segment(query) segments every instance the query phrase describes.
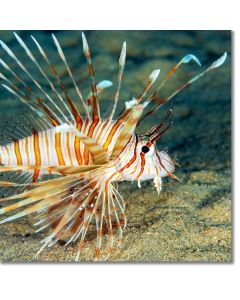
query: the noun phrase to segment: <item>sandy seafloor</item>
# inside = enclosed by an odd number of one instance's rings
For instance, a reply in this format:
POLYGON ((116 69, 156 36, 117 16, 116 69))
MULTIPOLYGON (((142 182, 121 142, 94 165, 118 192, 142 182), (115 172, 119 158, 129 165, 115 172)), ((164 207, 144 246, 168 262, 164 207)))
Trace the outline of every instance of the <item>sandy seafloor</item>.
MULTIPOLYGON (((149 74, 153 69, 161 68, 161 79, 167 71, 187 53, 197 54, 203 65, 202 69, 194 63, 183 66, 166 85, 159 95, 163 97, 168 95, 188 79, 202 70, 226 51, 228 55, 227 61, 221 68, 209 73, 199 81, 176 96, 172 102, 174 110, 174 124, 158 144, 159 150, 168 147, 169 154, 182 166, 176 169, 175 173, 183 182, 179 183, 171 179, 165 179, 162 192, 159 197, 151 182, 145 182, 139 190, 136 183, 125 182, 120 184, 120 189, 125 200, 128 225, 124 233, 123 242, 120 248, 114 250, 109 261, 130 262, 231 262, 233 258, 232 249, 231 156, 231 31, 85 31, 92 53, 97 81, 108 79, 114 81, 114 86, 101 95, 102 107, 108 108, 117 85, 116 84, 119 54, 123 40, 127 40, 127 59, 120 99, 120 109, 125 101, 140 95, 149 74)), ((35 234, 31 218, 25 218, 12 223, 0 225, 0 261, 6 262, 35 261, 46 261, 50 262, 63 261, 67 262, 74 261, 78 244, 63 247, 64 241, 60 242, 52 248, 45 250, 36 259, 34 256, 41 246, 39 242, 45 237, 47 233, 35 234)), ((89 91, 89 83, 81 46, 81 31, 57 32, 56 33, 85 96, 89 91)), ((30 40, 30 34, 34 34, 48 52, 63 78, 67 75, 56 54, 49 32, 35 32, 23 31, 19 33, 32 49, 33 53, 37 53, 36 48, 30 40)), ((1 87, 0 92, 1 114, 5 120, 11 120, 12 115, 19 116, 27 110, 19 100, 8 94, 1 87)), ((23 52, 11 33, 0 31, 0 38, 24 59, 23 52)), ((149 128, 163 119, 169 106, 161 108, 154 116, 145 121, 139 131, 149 128)), ((86 241, 85 250, 82 257, 83 262, 93 260, 92 252, 95 246, 95 239, 91 238, 86 241)), ((0 57, 14 65, 0 48, 0 57)), ((29 70, 33 70, 33 64, 26 60, 29 70)), ((0 126, 6 126, 2 120, 0 126)), ((67 87, 70 81, 66 79, 67 87)))

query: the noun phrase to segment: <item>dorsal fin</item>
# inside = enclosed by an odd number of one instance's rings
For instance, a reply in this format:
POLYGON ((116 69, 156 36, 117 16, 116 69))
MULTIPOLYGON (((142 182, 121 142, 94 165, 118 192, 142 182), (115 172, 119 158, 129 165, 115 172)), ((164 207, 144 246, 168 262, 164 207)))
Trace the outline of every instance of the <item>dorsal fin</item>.
POLYGON ((58 51, 59 55, 64 63, 66 67, 68 73, 72 81, 75 88, 77 94, 80 99, 85 111, 86 115, 89 117, 88 112, 86 106, 86 105, 83 98, 79 88, 76 82, 69 66, 68 65, 68 64, 62 49, 56 37, 52 34, 53 39, 58 51))
POLYGON ((114 102, 112 110, 109 117, 109 120, 112 120, 114 116, 114 114, 116 110, 119 97, 121 85, 123 74, 124 69, 125 65, 126 55, 126 42, 124 42, 122 48, 122 49, 119 60, 119 64, 118 81, 118 87, 114 97, 114 102))
POLYGON ((87 60, 88 67, 88 71, 90 76, 92 80, 92 89, 91 87, 92 93, 90 99, 92 106, 92 114, 93 118, 96 117, 100 118, 100 112, 98 99, 96 83, 95 84, 94 70, 91 59, 91 55, 87 41, 85 36, 83 32, 82 34, 83 49, 84 53, 84 54, 87 60))
POLYGON ((157 105, 143 115, 143 116, 139 123, 151 115, 156 111, 163 105, 168 102, 176 95, 188 86, 192 84, 207 73, 208 72, 212 70, 217 68, 223 64, 227 57, 227 53, 225 52, 222 56, 211 64, 207 69, 196 75, 189 80, 183 84, 175 91, 169 96, 165 98, 159 98, 158 94, 159 90, 163 87, 166 82, 176 71, 183 63, 188 63, 192 60, 194 60, 197 64, 201 66, 201 64, 198 58, 191 54, 186 55, 183 59, 170 70, 159 86, 147 100, 148 102, 153 101, 157 98, 158 99, 157 104, 157 105))
MULTIPOLYGON (((15 71, 15 67, 8 63, 2 59, 0 59, 0 65, 3 67, 4 73, 0 73, 0 77, 5 81, 3 87, 9 92, 13 94, 30 107, 34 111, 39 114, 48 115, 52 121, 53 118, 58 124, 62 124, 66 123, 71 124, 81 122, 82 117, 69 95, 68 91, 63 81, 57 71, 57 68, 51 63, 42 47, 33 36, 32 39, 39 52, 33 52, 31 48, 27 46, 20 36, 15 33, 15 36, 20 45, 24 50, 31 63, 34 68, 34 71, 30 70, 29 66, 21 59, 1 40, 0 44, 10 58, 16 65, 21 72, 15 71), (38 61, 40 54, 44 59, 43 64, 38 61), (25 77, 30 83, 26 83, 25 77), (46 63, 48 68, 44 67, 46 63), (40 77, 42 81, 38 81, 40 77)), ((67 60, 58 41, 54 35, 53 38, 58 55, 66 70, 66 74, 70 77, 72 84, 78 97, 80 97, 83 104, 84 109, 83 113, 88 117, 88 112, 79 88, 67 62, 67 60)))
POLYGON ((33 131, 38 132, 43 131, 52 127, 54 127, 53 126, 49 120, 45 117, 45 118, 41 117, 37 117, 28 113, 26 113, 20 116, 8 116, 0 117, 0 145, 2 146, 6 144, 8 144, 14 141, 15 140, 19 140, 26 137, 30 136, 35 132, 33 131))
MULTIPOLYGON (((20 68, 28 77, 31 81, 33 85, 34 85, 44 98, 47 103, 48 100, 49 104, 45 103, 45 104, 51 112, 59 121, 59 123, 63 123, 67 121, 67 117, 63 114, 62 110, 57 106, 55 102, 45 89, 42 86, 35 78, 35 75, 32 75, 25 66, 17 57, 13 52, 4 42, 0 41, 0 43, 6 52, 16 63, 20 68), (53 109, 56 109, 56 114, 55 112, 53 109), (59 115, 57 115, 57 110, 59 113, 59 115), (51 109, 50 105, 53 105, 51 109)), ((24 87, 27 89, 28 93, 29 94, 24 96, 27 97, 28 102, 33 101, 32 105, 34 105, 34 100, 35 102, 38 97, 37 98, 37 93, 34 95, 31 94, 33 93, 31 88, 28 88, 28 85, 21 79, 22 80, 20 81, 24 83, 24 87)), ((19 95, 19 93, 23 93, 22 89, 19 87, 17 87, 17 91, 15 94, 19 95)), ((16 86, 13 82, 11 86, 16 86)), ((18 75, 17 75, 20 79, 22 77, 18 75)), ((8 80, 8 83, 12 81, 8 80)), ((7 88, 6 84, 4 87, 7 88)), ((21 46, 23 46, 22 43, 21 46)))
POLYGON ((137 105, 132 108, 127 118, 123 124, 123 126, 119 135, 116 141, 110 158, 111 160, 116 158, 122 151, 133 134, 134 134, 136 126, 142 114, 143 110, 145 106, 143 105, 137 105))
MULTIPOLYGON (((55 86, 54 85, 44 71, 37 61, 32 53, 20 37, 15 33, 14 34, 17 40, 22 47, 25 51, 28 56, 33 62, 34 63, 41 74, 47 82, 52 91, 56 94, 60 101, 65 107, 70 115, 71 116, 73 117, 68 107, 64 101, 61 96, 56 90, 55 86)), ((67 117, 63 114, 59 107, 53 102, 53 105, 55 105, 55 107, 60 113, 66 122, 68 121, 67 117)), ((47 98, 52 102, 51 98, 47 98)))
MULTIPOLYGON (((82 118, 75 105, 69 96, 69 94, 55 67, 51 63, 43 49, 38 42, 33 36, 31 36, 39 51, 48 65, 50 71, 56 79, 61 90, 62 90, 67 102, 67 104, 66 104, 61 96, 56 90, 56 89, 52 83, 50 81, 50 86, 51 88, 57 95, 60 100, 64 105, 71 116, 73 121, 76 121, 76 123, 82 123, 82 118)), ((83 103, 86 114, 88 115, 88 113, 84 103, 83 98, 74 78, 72 73, 67 63, 65 56, 57 39, 54 35, 52 35, 53 39, 58 51, 58 53, 64 64, 77 92, 78 97, 79 96, 83 103)), ((49 82, 48 77, 47 80, 49 82)))

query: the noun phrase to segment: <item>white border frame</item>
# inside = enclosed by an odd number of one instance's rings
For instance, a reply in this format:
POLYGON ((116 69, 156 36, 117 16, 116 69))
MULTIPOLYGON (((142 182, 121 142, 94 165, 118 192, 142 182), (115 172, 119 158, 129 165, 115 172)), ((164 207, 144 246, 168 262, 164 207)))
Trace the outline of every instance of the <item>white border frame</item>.
MULTIPOLYGON (((0 299, 22 299, 26 300, 51 299, 107 299, 166 299, 202 300, 209 299, 238 299, 239 291, 238 284, 240 276, 239 243, 239 191, 240 187, 239 181, 240 154, 240 137, 236 137, 240 124, 240 102, 238 88, 239 71, 233 67, 235 84, 233 96, 237 99, 233 103, 234 137, 233 150, 235 154, 233 158, 234 164, 234 235, 234 264, 101 264, 97 265, 91 264, 4 264, 0 265, 0 299)), ((240 53, 237 30, 239 15, 237 5, 238 1, 192 1, 188 0, 163 2, 150 0, 142 2, 138 1, 105 1, 91 1, 69 0, 64 2, 43 0, 39 1, 19 0, 0 4, 0 29, 86 29, 183 29, 215 29, 234 30, 234 65, 240 65, 238 55, 240 53)))

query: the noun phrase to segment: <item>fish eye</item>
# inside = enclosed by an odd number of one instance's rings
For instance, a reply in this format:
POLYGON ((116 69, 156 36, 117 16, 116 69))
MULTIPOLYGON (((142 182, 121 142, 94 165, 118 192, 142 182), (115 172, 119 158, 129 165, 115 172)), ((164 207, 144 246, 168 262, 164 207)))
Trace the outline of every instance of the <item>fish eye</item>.
POLYGON ((142 150, 143 154, 144 153, 150 152, 148 151, 150 150, 148 146, 144 145, 146 146, 143 146, 141 150, 142 150))

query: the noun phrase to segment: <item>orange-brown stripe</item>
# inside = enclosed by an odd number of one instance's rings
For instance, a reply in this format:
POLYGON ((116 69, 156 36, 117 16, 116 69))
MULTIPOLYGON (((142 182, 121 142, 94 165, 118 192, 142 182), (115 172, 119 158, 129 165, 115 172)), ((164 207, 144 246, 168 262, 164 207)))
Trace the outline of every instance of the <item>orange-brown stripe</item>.
POLYGON ((19 147, 19 141, 15 140, 14 143, 14 150, 17 161, 17 165, 22 165, 22 158, 19 147))
POLYGON ((77 160, 79 165, 82 165, 82 158, 80 150, 80 139, 79 137, 75 137, 74 144, 74 146, 76 157, 77 160))
POLYGON ((160 157, 159 156, 157 151, 156 150, 156 155, 160 164, 165 171, 167 172, 168 176, 170 176, 171 178, 172 175, 164 166, 162 162, 160 157))
POLYGON ((76 135, 74 142, 74 147, 77 160, 79 165, 82 165, 82 156, 80 150, 80 138, 77 136, 76 135))
POLYGON ((37 100, 39 103, 40 104, 41 104, 45 112, 47 113, 50 118, 52 122, 52 123, 55 127, 60 125, 57 119, 54 117, 52 115, 48 108, 44 105, 43 100, 41 98, 37 98, 37 100))
POLYGON ((68 103, 73 114, 76 122, 77 124, 77 129, 80 130, 82 126, 83 121, 82 120, 81 116, 80 116, 76 107, 72 100, 70 99, 68 95, 66 95, 68 103))
POLYGON ((68 154, 70 161, 71 166, 73 166, 72 157, 71 158, 70 143, 70 134, 68 133, 66 133, 66 145, 68 153, 68 154))
POLYGON ((169 78, 173 75, 177 68, 177 65, 175 65, 169 72, 166 77, 165 80, 169 78))
MULTIPOLYGON (((95 116, 92 122, 92 123, 89 128, 87 136, 91 138, 93 134, 94 130, 96 127, 99 121, 99 117, 97 116, 95 116)), ((86 146, 84 149, 83 159, 84 157, 84 164, 88 165, 89 161, 89 152, 86 146)))
MULTIPOLYGON (((38 132, 35 131, 33 135, 34 143, 34 147, 35 161, 35 165, 37 166, 41 165, 41 157, 39 143, 39 137, 38 132)), ((33 182, 36 182, 38 178, 40 170, 38 169, 34 169, 33 180, 33 182)))
POLYGON ((127 111, 126 111, 122 117, 114 124, 107 138, 107 139, 104 144, 103 147, 104 150, 108 150, 107 149, 112 140, 113 136, 119 127, 126 119, 130 111, 131 110, 127 111))
POLYGON ((96 138, 97 143, 99 141, 101 137, 104 132, 105 127, 108 125, 108 121, 106 121, 103 125, 97 137, 96 138))
MULTIPOLYGON (((82 157, 80 150, 80 138, 76 136, 75 135, 74 143, 74 147, 76 158, 78 162, 79 165, 82 165, 83 160, 82 157)), ((82 128, 82 123, 77 123, 76 129, 80 131, 82 128)), ((88 118, 85 123, 85 126, 87 126, 88 120, 88 118)))
POLYGON ((121 168, 119 172, 121 173, 121 172, 132 165, 136 159, 137 155, 137 148, 138 138, 136 135, 136 140, 134 150, 134 154, 132 158, 125 166, 121 168))
POLYGON ((65 165, 65 163, 62 152, 61 145, 61 134, 62 133, 58 132, 56 133, 55 134, 55 148, 58 160, 59 165, 65 165))
POLYGON ((27 165, 29 165, 29 156, 28 143, 28 138, 25 138, 25 150, 27 158, 27 165))
POLYGON ((43 132, 43 134, 45 137, 46 146, 47 154, 48 162, 48 166, 50 164, 50 160, 49 145, 47 132, 43 132))
POLYGON ((137 177, 138 180, 142 174, 144 170, 145 162, 145 153, 140 152, 142 153, 140 153, 141 161, 141 169, 137 177))

